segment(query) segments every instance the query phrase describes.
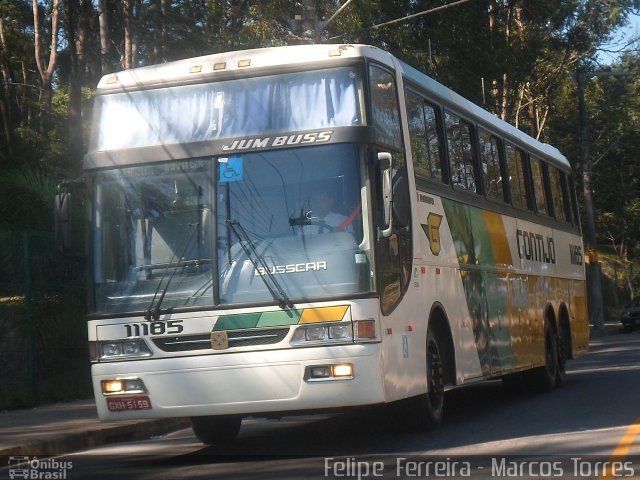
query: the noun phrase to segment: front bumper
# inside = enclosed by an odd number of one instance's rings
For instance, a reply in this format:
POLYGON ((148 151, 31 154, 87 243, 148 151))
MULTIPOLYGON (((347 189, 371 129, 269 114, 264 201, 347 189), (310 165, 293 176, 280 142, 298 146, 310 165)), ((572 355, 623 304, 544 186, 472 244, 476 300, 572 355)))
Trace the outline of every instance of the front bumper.
POLYGON ((193 356, 189 357, 138 360, 126 362, 100 363, 92 365, 92 376, 98 414, 101 420, 108 420, 238 414, 243 415, 277 412, 326 409, 380 403, 385 401, 382 376, 380 343, 302 348, 193 356), (138 378, 144 382, 151 408, 135 410, 110 411, 101 387, 102 380, 138 378), (353 377, 348 379, 309 381, 304 379, 307 366, 327 365, 348 362, 353 365, 353 377))

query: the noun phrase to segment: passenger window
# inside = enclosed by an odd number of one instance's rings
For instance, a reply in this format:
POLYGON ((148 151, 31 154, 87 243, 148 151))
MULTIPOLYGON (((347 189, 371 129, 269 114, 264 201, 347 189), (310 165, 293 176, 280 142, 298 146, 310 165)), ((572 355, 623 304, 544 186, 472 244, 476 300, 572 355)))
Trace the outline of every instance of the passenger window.
POLYGON ((435 109, 419 97, 411 93, 407 92, 406 97, 407 111, 410 139, 415 172, 417 176, 443 181, 440 156, 437 123, 437 117, 435 109))
POLYGON ((477 188, 474 171, 473 156, 473 150, 471 125, 457 115, 445 112, 445 126, 452 181, 454 186, 460 188, 473 192, 477 192, 477 188))
POLYGON ((548 215, 549 211, 547 207, 547 202, 545 190, 544 171, 546 165, 539 159, 534 157, 530 157, 531 166, 535 201, 537 212, 548 215))
POLYGON ((487 197, 504 202, 503 186, 499 155, 500 147, 500 140, 488 132, 481 129, 479 131, 479 152, 481 163, 484 186, 484 190, 487 197))
POLYGON ((566 193, 562 186, 562 180, 563 182, 562 173, 555 167, 550 167, 550 180, 551 192, 553 200, 555 218, 561 221, 567 222, 570 218, 570 214, 568 214, 568 203, 565 199, 566 193))
POLYGON ((517 207, 524 208, 528 208, 525 178, 525 173, 524 152, 511 144, 507 144, 505 147, 509 179, 509 184, 512 204, 517 207))

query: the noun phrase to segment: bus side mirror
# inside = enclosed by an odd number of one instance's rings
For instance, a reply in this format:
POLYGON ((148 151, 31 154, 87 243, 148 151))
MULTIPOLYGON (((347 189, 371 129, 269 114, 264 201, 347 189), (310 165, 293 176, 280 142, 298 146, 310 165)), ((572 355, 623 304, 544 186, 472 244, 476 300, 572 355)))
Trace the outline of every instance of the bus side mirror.
POLYGON ((72 245, 71 216, 71 193, 67 192, 59 193, 55 196, 55 217, 54 219, 56 244, 61 251, 67 251, 71 249, 72 245))
POLYGON ((381 164, 382 176, 381 180, 382 184, 383 210, 385 228, 379 229, 379 237, 387 238, 391 236, 393 228, 393 194, 392 171, 392 155, 388 152, 378 152, 378 160, 381 164), (382 164, 388 162, 388 166, 382 164))

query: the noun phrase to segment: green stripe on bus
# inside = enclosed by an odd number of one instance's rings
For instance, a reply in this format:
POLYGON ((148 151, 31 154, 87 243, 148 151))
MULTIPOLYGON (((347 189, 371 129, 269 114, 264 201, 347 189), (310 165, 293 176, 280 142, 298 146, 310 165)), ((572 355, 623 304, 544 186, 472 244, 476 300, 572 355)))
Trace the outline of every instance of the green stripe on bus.
POLYGON ((253 328, 292 325, 297 324, 302 314, 303 310, 290 310, 288 311, 277 311, 227 315, 223 315, 219 317, 213 329, 214 331, 246 329, 253 328))

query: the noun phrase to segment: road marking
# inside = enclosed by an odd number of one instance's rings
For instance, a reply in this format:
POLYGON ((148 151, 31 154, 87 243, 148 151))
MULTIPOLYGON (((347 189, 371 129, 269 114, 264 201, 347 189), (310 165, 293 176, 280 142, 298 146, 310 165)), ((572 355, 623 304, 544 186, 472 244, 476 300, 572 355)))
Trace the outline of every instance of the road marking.
MULTIPOLYGON (((637 438, 640 437, 640 417, 630 426, 620 440, 618 444, 612 453, 611 461, 620 462, 624 460, 629 454, 637 438)), ((607 469, 600 478, 600 480, 609 479, 615 477, 614 472, 607 469)), ((634 479, 639 479, 640 477, 634 474, 634 479)))
POLYGON ((635 441, 638 436, 640 436, 640 418, 635 424, 631 425, 623 436, 615 450, 613 452, 612 456, 615 458, 628 456, 629 452, 635 441))

